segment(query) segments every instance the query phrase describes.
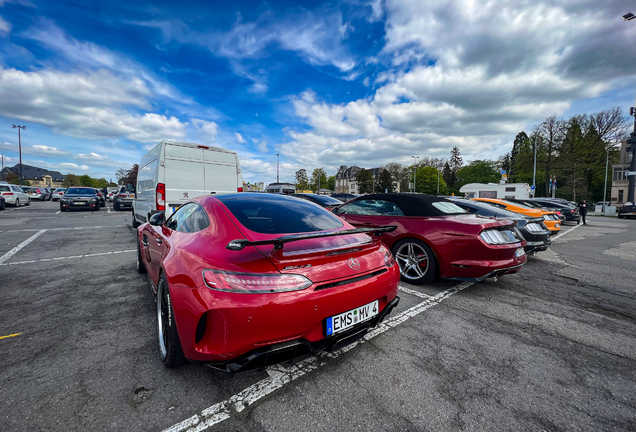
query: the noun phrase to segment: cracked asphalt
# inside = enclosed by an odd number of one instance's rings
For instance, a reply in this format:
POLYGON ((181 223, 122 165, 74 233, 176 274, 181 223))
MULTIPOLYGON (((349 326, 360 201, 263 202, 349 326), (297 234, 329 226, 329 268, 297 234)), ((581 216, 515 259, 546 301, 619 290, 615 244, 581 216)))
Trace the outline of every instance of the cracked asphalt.
MULTIPOLYGON (((519 273, 473 285, 454 294, 374 338, 333 358, 323 358, 319 366, 209 428, 213 431, 346 430, 421 431, 505 430, 526 431, 636 431, 636 221, 589 217, 589 226, 580 226, 556 240, 550 250, 533 256, 519 273)), ((0 213, 0 336, 19 335, 0 339, 0 430, 5 431, 159 431, 170 427, 268 378, 273 371, 254 371, 233 376, 192 364, 170 371, 160 364, 156 348, 154 304, 144 276, 135 273, 130 213, 103 209, 99 212, 57 213, 58 203, 34 202, 30 207, 10 208, 0 213), (1 257, 42 230, 47 230, 7 259, 1 257)), ((433 297, 457 285, 455 281, 439 281, 431 285, 404 287, 433 297)), ((425 301, 422 297, 402 291, 398 314, 425 301)))

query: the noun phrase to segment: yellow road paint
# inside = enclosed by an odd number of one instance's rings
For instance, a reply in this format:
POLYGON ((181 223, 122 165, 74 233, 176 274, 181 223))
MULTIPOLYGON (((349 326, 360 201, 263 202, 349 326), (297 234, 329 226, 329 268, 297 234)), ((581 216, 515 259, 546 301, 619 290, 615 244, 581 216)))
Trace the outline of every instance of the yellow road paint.
POLYGON ((21 335, 23 333, 17 333, 13 334, 4 336, 0 336, 0 340, 1 339, 9 338, 21 335))

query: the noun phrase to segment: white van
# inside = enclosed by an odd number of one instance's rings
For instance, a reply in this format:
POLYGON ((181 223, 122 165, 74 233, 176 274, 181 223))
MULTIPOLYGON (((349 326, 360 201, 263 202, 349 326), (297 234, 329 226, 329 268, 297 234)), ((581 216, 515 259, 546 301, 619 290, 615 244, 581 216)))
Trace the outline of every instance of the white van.
POLYGON ((489 183, 487 184, 472 183, 464 185, 460 188, 460 192, 465 194, 465 198, 486 198, 509 199, 529 199, 531 194, 531 189, 529 185, 525 183, 507 183, 501 184, 489 183))
POLYGON ((136 197, 133 203, 133 227, 146 222, 152 214, 164 210, 166 219, 181 205, 189 200, 198 196, 212 194, 216 195, 242 192, 242 175, 237 154, 233 151, 213 146, 182 142, 162 141, 143 157, 139 166, 136 189, 136 197))

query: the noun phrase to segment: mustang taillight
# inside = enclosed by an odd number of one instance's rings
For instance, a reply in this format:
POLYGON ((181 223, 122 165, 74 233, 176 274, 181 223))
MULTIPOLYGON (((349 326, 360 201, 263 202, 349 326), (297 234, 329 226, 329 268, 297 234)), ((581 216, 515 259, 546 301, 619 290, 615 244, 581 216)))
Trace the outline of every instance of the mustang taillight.
POLYGON ((501 245, 517 243, 521 241, 517 237, 512 230, 507 230, 485 229, 480 235, 481 239, 487 244, 492 245, 501 245))
POLYGON ((156 210, 159 211, 165 211, 165 184, 159 183, 158 182, 156 189, 156 210))
POLYGON ((241 293, 270 293, 294 291, 302 290, 310 286, 312 282, 304 276, 295 274, 266 274, 238 273, 203 269, 203 278, 207 287, 214 290, 241 293))

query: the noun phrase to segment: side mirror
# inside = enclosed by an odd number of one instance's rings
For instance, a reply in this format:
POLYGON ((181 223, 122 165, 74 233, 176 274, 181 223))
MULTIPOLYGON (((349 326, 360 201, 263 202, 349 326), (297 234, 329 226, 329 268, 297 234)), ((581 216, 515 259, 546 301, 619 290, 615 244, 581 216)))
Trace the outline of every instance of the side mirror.
POLYGON ((162 226, 165 221, 165 216, 163 212, 159 212, 150 216, 149 223, 150 225, 157 226, 162 226))

